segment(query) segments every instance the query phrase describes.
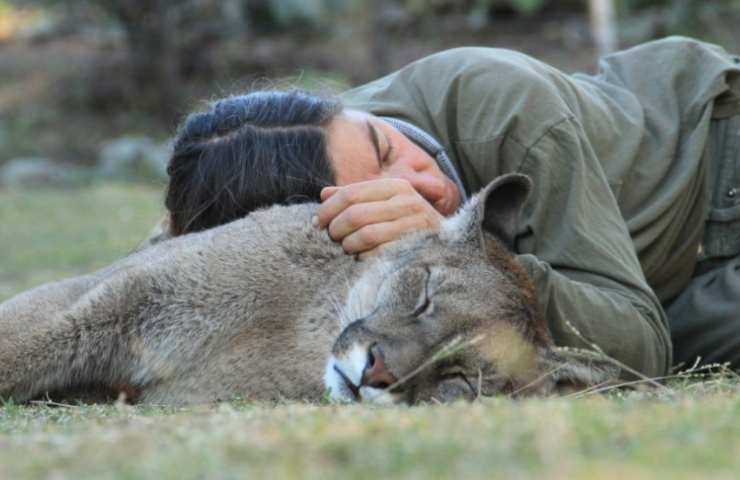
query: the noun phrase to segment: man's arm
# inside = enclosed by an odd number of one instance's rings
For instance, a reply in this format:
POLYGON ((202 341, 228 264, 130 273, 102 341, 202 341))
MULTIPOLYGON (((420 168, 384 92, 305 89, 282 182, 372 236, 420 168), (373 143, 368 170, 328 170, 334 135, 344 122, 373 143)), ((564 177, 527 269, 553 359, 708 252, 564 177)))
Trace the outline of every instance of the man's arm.
POLYGON ((583 274, 583 281, 572 280, 571 276, 554 269, 548 264, 539 260, 533 255, 520 255, 519 259, 532 278, 537 290, 538 298, 543 308, 556 344, 593 350, 593 343, 610 357, 650 377, 665 375, 671 364, 671 346, 664 314, 654 295, 647 296, 636 294, 616 285, 612 288, 596 286, 590 283, 596 279, 593 275, 583 274))
POLYGON ((640 266, 631 238, 607 179, 580 126, 575 119, 569 118, 554 125, 527 153, 519 170, 533 178, 534 192, 525 210, 524 233, 519 242, 520 260, 533 278, 545 316, 558 345, 589 348, 589 343, 595 344, 611 357, 648 376, 664 375, 671 366, 671 346, 666 317, 657 297, 648 285, 640 266))

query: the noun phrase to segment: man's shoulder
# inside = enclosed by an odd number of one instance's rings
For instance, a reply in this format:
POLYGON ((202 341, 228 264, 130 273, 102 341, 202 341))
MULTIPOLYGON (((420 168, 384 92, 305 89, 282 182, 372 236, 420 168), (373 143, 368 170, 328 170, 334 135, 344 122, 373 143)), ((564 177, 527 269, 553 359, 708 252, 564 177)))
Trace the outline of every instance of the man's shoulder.
POLYGON ((399 72, 406 70, 410 72, 422 70, 431 73, 440 73, 451 72, 457 75, 472 74, 485 74, 527 76, 538 76, 546 72, 554 71, 553 68, 537 59, 522 52, 507 49, 475 46, 466 46, 441 51, 422 58, 403 67, 399 72))

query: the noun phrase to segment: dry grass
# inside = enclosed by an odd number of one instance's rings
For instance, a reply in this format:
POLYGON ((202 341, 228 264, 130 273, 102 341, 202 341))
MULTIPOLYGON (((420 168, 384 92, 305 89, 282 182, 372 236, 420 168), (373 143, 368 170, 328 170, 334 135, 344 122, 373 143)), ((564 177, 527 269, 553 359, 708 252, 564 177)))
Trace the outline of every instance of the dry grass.
POLYGON ((410 408, 395 407, 226 404, 218 406, 181 409, 114 407, 84 407, 64 408, 7 406, 0 410, 0 478, 240 478, 250 476, 258 478, 614 478, 732 478, 740 468, 740 403, 737 384, 727 384, 704 391, 687 390, 671 401, 635 393, 576 400, 557 398, 514 401, 502 398, 482 400, 474 404, 434 405, 410 408))

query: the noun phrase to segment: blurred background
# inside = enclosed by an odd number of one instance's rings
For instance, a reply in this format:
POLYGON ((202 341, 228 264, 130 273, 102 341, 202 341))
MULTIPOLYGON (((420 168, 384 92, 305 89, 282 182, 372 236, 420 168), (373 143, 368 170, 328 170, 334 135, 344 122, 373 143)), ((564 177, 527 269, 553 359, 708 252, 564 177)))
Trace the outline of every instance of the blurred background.
POLYGON ((0 0, 0 299, 40 281, 91 269, 123 254, 140 240, 159 215, 169 139, 184 116, 210 99, 255 88, 295 86, 323 90, 339 90, 377 77, 422 56, 454 46, 477 45, 511 48, 531 54, 566 71, 594 71, 598 55, 670 34, 684 34, 721 44, 731 51, 740 52, 740 0, 0 0))

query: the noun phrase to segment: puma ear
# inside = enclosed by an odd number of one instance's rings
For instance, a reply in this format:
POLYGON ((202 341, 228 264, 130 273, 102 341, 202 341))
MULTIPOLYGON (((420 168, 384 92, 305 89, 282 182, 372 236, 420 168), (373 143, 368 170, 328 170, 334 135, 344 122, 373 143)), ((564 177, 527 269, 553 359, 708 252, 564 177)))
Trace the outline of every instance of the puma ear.
POLYGON ((479 240, 481 230, 490 233, 500 240, 508 249, 513 250, 522 208, 532 188, 532 181, 525 175, 512 173, 498 177, 491 182, 466 203, 457 214, 444 222, 441 229, 441 236, 453 241, 479 240))
POLYGON ((528 176, 517 174, 509 174, 497 178, 487 185, 481 193, 482 201, 478 208, 484 209, 480 216, 482 230, 491 233, 504 243, 509 249, 513 251, 517 232, 519 220, 523 206, 532 188, 532 183, 528 176))

